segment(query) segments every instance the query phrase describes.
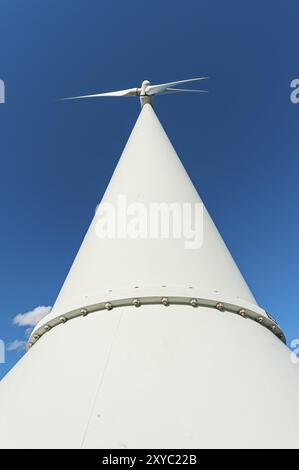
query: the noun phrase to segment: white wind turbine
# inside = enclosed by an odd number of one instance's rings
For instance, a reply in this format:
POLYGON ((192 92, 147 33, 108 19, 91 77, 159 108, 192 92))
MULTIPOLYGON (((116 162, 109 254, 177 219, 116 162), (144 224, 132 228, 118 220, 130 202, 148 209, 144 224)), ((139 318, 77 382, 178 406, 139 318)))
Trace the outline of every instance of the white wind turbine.
MULTIPOLYGON (((125 215, 130 204, 149 209, 152 202, 158 204, 161 223, 164 207, 203 207, 202 226, 194 230, 194 236, 202 230, 202 245, 195 249, 185 249, 181 237, 138 237, 116 236, 98 238, 97 225, 102 214, 96 212, 52 309, 33 329, 27 345, 27 352, 0 383, 0 448, 164 449, 245 448, 299 448, 299 365, 286 346, 283 332, 271 316, 259 306, 199 196, 151 105, 152 96, 159 94, 205 90, 180 90, 177 84, 206 79, 202 78, 152 85, 145 80, 140 88, 75 97, 67 99, 113 96, 140 96, 142 109, 100 204, 114 208, 115 220, 130 222, 125 215), (125 197, 125 207, 118 207, 119 199, 125 197)), ((83 179, 82 184, 69 190, 81 191, 94 182, 83 179)), ((231 212, 230 224, 238 231, 239 227, 231 212)), ((249 216, 243 213, 244 227, 250 226, 249 216)), ((232 190, 227 184, 219 197, 232 190)), ((208 157, 195 151, 202 160, 208 157)), ((146 211, 148 224, 153 221, 146 211)), ((71 171, 67 177, 72 181, 71 171)))
POLYGON ((76 96, 72 97, 62 98, 62 100, 70 100, 90 98, 107 97, 134 97, 139 95, 142 108, 145 103, 152 103, 152 97, 159 94, 165 95, 171 93, 195 93, 193 92, 202 93, 208 93, 208 90, 196 89, 186 89, 176 88, 176 86, 181 84, 186 83, 208 79, 210 77, 198 77, 200 78, 195 78, 177 81, 154 85, 151 85, 150 81, 146 80, 143 81, 141 87, 137 87, 123 90, 108 92, 86 95, 76 96))

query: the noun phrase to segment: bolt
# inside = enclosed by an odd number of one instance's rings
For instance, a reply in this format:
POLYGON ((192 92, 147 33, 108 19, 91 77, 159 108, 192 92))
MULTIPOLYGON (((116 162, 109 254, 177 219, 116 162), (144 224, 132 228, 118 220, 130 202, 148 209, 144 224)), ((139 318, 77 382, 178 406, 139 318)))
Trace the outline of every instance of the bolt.
POLYGON ((216 307, 218 310, 223 312, 224 311, 224 307, 222 303, 218 303, 217 302, 216 307))

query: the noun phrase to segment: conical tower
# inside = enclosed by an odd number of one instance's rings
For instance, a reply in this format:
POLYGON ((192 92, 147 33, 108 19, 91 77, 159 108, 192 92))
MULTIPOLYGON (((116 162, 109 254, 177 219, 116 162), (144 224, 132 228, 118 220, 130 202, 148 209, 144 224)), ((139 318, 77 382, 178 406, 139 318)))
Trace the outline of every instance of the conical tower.
POLYGON ((261 447, 297 447, 299 440, 297 425, 299 418, 299 368, 291 362, 282 331, 275 322, 256 302, 174 150, 150 103, 145 103, 102 200, 51 312, 38 324, 29 341, 28 352, 0 383, 0 447, 48 448, 194 448, 261 447), (185 237, 149 236, 152 208, 171 207, 174 218, 182 208, 198 207, 200 224, 185 237), (134 211, 145 215, 147 232, 143 236, 127 237, 124 215, 134 211), (115 211, 109 237, 100 236, 104 214, 109 208, 115 211))

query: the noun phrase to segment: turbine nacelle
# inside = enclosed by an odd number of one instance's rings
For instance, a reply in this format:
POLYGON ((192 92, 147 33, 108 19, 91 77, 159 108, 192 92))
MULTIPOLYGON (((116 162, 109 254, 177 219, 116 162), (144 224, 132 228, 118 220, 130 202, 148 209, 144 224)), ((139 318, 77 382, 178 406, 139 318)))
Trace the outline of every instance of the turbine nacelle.
POLYGON ((152 104, 152 100, 151 96, 147 95, 146 91, 147 89, 150 85, 150 81, 148 80, 144 80, 142 83, 139 95, 140 96, 140 100, 141 108, 147 103, 152 104))
POLYGON ((199 77, 201 78, 196 78, 178 81, 155 85, 151 85, 150 81, 144 80, 140 88, 134 88, 117 91, 87 95, 75 96, 74 97, 62 98, 62 100, 68 100, 88 98, 107 97, 121 97, 138 96, 140 97, 141 107, 147 103, 152 104, 152 97, 159 94, 178 93, 185 93, 192 92, 207 93, 207 90, 197 89, 186 89, 174 88, 179 84, 208 79, 208 77, 199 77))

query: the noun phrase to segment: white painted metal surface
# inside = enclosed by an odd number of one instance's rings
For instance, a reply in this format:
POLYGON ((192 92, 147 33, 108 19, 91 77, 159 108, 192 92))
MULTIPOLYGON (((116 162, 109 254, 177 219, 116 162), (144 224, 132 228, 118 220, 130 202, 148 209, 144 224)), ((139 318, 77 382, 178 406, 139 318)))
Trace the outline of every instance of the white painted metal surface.
POLYGON ((298 401, 299 379, 299 368, 290 362, 288 348, 270 332, 256 323, 231 314, 209 309, 178 306, 147 306, 115 309, 73 320, 52 330, 30 350, 3 381, 0 388, 0 447, 65 448, 130 448, 297 447, 299 411, 298 401))
MULTIPOLYGON (((299 369, 290 361, 288 348, 270 331, 258 323, 234 313, 204 306, 174 305, 162 305, 120 306, 72 319, 55 327, 40 338, 0 384, 0 448, 157 448, 298 447, 299 393, 299 369)), ((250 309, 265 317, 265 312, 258 306, 206 210, 204 220, 204 243, 200 250, 185 250, 180 240, 99 240, 94 233, 95 216, 51 313, 38 325, 37 329, 72 310, 109 299, 113 301, 127 297, 166 296, 208 297, 250 309)), ((116 201, 118 194, 126 194, 128 201, 199 202, 199 197, 150 105, 145 104, 102 201, 116 201)))
MULTIPOLYGON (((185 249, 181 239, 112 239, 98 240, 95 229, 98 217, 96 214, 83 242, 51 313, 45 320, 72 309, 93 303, 94 299, 100 301, 111 289, 116 299, 120 289, 165 285, 192 286, 208 291, 217 291, 224 295, 228 295, 251 302, 255 302, 253 297, 209 215, 205 209, 203 227, 203 248, 196 250, 185 249)), ((195 203, 201 200, 151 106, 147 104, 143 108, 109 184, 102 201, 117 204, 119 195, 125 195, 128 204, 138 201, 142 203, 161 202, 195 203)))

